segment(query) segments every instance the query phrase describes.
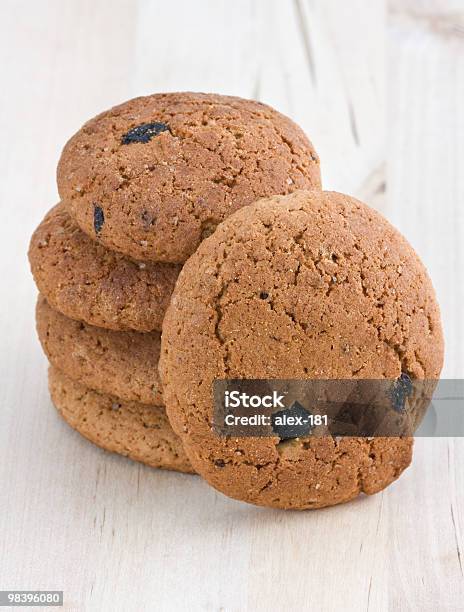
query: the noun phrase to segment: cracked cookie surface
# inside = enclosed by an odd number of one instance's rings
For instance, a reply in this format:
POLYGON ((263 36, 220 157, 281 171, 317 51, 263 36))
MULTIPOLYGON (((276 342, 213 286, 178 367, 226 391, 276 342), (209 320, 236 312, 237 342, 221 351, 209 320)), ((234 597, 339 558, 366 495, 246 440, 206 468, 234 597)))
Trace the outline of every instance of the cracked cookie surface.
POLYGON ((68 317, 96 326, 114 330, 127 330, 144 331, 161 330, 162 323, 180 268, 176 265, 133 261, 96 243, 80 230, 66 211, 61 203, 50 210, 33 234, 29 250, 29 258, 34 279, 39 290, 51 306, 68 317))
POLYGON ((93 326, 69 318, 50 307, 43 296, 39 296, 36 309, 37 332, 43 349, 50 363, 76 382, 101 392, 110 394, 124 400, 153 405, 163 405, 163 401, 160 381, 157 369, 160 350, 160 332, 113 331, 93 326))
POLYGON ((223 222, 212 236, 203 242, 181 271, 163 327, 160 367, 165 402, 172 427, 181 437, 193 466, 210 484, 231 497, 260 505, 297 509, 314 508, 345 502, 361 493, 374 494, 393 482, 411 462, 412 438, 304 438, 282 441, 278 438, 228 438, 216 436, 213 426, 212 384, 215 379, 401 378, 402 372, 412 378, 438 378, 443 361, 443 341, 439 311, 432 286, 425 269, 410 245, 380 214, 352 198, 332 192, 301 192, 283 197, 268 198, 241 210, 223 222))
POLYGON ((101 448, 125 456, 153 467, 189 473, 194 472, 185 454, 181 441, 171 428, 163 406, 150 406, 133 402, 126 402, 106 394, 99 393, 73 381, 57 369, 52 367, 49 370, 49 387, 52 400, 58 411, 66 422, 83 436, 101 448))
POLYGON ((153 95, 134 99, 113 108, 88 121, 66 144, 59 163, 57 175, 59 193, 68 210, 84 232, 109 247, 136 259, 180 263, 185 261, 220 222, 236 210, 265 196, 289 193, 297 189, 320 188, 320 169, 317 154, 304 133, 296 124, 270 107, 255 101, 220 95, 183 92, 153 95))

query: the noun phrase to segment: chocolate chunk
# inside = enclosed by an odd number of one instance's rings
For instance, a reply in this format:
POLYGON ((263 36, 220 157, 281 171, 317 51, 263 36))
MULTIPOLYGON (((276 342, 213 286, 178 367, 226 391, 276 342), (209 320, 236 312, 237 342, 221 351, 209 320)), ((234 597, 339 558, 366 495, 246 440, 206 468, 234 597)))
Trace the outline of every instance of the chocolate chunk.
POLYGON ((94 229, 96 234, 98 234, 101 230, 104 224, 105 219, 103 209, 99 206, 94 204, 94 229))
POLYGON ((152 123, 142 124, 131 129, 123 136, 121 142, 126 145, 133 143, 147 143, 154 137, 165 131, 171 131, 167 124, 159 122, 154 122, 152 123))
POLYGON ((217 459, 214 463, 215 466, 219 468, 221 468, 225 467, 225 462, 221 459, 217 459))
POLYGON ((265 300, 269 297, 269 294, 267 292, 263 291, 259 294, 260 299, 265 300))

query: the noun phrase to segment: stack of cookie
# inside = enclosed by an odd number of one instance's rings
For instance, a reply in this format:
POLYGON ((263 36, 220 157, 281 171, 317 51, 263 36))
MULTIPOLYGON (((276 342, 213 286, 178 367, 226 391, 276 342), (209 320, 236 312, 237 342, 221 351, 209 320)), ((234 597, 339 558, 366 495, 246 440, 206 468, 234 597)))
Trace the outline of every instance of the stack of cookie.
POLYGON ((37 308, 37 331, 51 366, 49 377, 51 395, 56 407, 70 425, 100 446, 154 466, 201 474, 213 487, 232 497, 259 505, 296 509, 315 508, 348 501, 360 493, 376 493, 394 481, 411 462, 412 438, 400 437, 279 436, 274 429, 268 437, 220 436, 214 429, 213 385, 217 379, 388 379, 438 379, 443 361, 443 340, 438 306, 425 268, 406 240, 374 210, 346 195, 321 191, 318 157, 307 137, 292 121, 261 103, 216 95, 182 93, 150 96, 129 101, 92 119, 66 144, 57 170, 61 203, 51 209, 32 237, 29 255, 33 274, 40 292, 37 308))
MULTIPOLYGON (((66 145, 58 166, 58 185, 61 202, 50 210, 32 237, 29 254, 32 271, 40 294, 37 306, 37 330, 44 350, 50 362, 49 385, 54 404, 69 425, 100 446, 153 466, 189 472, 193 470, 182 445, 167 419, 158 371, 161 327, 182 265, 223 220, 241 208, 262 197, 320 187, 319 157, 300 127, 271 108, 257 102, 216 95, 181 93, 156 95, 132 100, 101 114, 84 125, 66 145)), ((185 339, 185 353, 195 350, 195 340, 185 339)))

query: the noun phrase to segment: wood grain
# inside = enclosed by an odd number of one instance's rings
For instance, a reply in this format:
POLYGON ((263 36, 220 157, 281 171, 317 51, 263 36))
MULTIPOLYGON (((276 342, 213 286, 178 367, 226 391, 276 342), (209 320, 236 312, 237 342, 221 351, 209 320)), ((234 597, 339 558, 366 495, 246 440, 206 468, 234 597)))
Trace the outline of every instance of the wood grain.
POLYGON ((64 589, 66 610, 190 610, 373 610, 460 610, 464 599, 463 558, 464 447, 461 439, 418 439, 413 466, 386 492, 339 507, 304 514, 253 508, 218 495, 198 478, 152 470, 98 450, 69 429, 55 414, 46 391, 46 364, 35 336, 33 313, 36 293, 25 256, 31 231, 57 198, 54 175, 59 152, 66 139, 90 116, 126 98, 155 91, 185 89, 222 92, 265 100, 303 125, 321 154, 325 186, 358 195, 383 211, 407 235, 429 267, 441 301, 447 341, 446 376, 462 376, 463 352, 462 300, 464 164, 464 65, 461 0, 392 0, 389 15, 384 0, 214 0, 175 0, 168 2, 141 0, 51 0, 46 3, 6 0, 2 5, 0 43, 3 61, 0 101, 0 196, 2 203, 1 313, 0 460, 0 589, 64 589))

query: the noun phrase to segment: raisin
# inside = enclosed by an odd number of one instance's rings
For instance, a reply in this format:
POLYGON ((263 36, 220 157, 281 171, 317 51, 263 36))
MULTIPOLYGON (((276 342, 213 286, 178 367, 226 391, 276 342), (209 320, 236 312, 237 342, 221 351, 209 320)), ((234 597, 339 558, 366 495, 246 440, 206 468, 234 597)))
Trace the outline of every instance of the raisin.
POLYGON ((263 291, 259 294, 260 299, 265 300, 269 297, 269 294, 267 292, 263 291))
POLYGON ((413 384, 408 374, 404 372, 402 372, 399 378, 395 382, 391 388, 390 397, 392 404, 393 409, 397 412, 402 413, 405 409, 406 399, 412 394, 413 390, 413 384))
POLYGON ((309 418, 312 414, 304 408, 299 402, 295 401, 290 407, 272 414, 271 419, 273 432, 282 440, 292 439, 309 435, 312 427, 309 418), (289 417, 291 418, 289 423, 289 417))
POLYGON ((159 122, 154 122, 152 123, 142 124, 131 129, 123 136, 121 142, 126 145, 133 143, 147 143, 154 137, 165 131, 171 131, 167 124, 159 122))
POLYGON ((96 205, 94 205, 94 229, 96 234, 98 234, 101 230, 104 224, 105 219, 103 210, 100 206, 96 205))
POLYGON ((221 468, 225 467, 225 462, 221 459, 219 459, 215 461, 214 464, 216 467, 221 468))

